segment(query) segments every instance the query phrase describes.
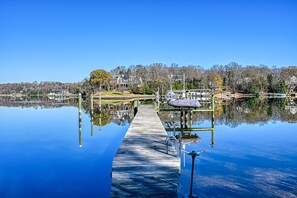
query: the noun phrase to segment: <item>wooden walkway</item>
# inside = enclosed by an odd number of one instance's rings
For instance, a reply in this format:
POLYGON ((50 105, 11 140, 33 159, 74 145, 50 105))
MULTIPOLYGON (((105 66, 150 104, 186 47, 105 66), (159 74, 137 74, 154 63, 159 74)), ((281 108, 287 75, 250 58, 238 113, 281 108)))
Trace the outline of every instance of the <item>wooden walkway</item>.
POLYGON ((167 136, 166 132, 158 116, 155 111, 153 106, 149 105, 141 105, 137 114, 133 120, 131 125, 127 132, 125 137, 113 161, 112 170, 112 182, 111 197, 177 197, 179 169, 180 167, 180 161, 172 151, 166 154, 166 147, 165 140, 167 136))

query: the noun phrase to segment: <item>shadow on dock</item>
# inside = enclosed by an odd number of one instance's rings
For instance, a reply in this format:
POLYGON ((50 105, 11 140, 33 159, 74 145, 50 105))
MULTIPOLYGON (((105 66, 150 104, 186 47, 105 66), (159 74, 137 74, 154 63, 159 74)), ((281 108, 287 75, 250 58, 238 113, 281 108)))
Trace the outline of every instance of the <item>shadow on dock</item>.
MULTIPOLYGON (((139 108, 138 112, 131 125, 113 161, 112 174, 112 184, 111 197, 177 197, 179 169, 180 167, 180 160, 173 154, 170 155, 166 154, 166 146, 165 142, 167 135, 165 130, 158 116, 155 112, 153 106, 145 105, 139 108)), ((170 153, 174 153, 175 151, 171 149, 170 153)))

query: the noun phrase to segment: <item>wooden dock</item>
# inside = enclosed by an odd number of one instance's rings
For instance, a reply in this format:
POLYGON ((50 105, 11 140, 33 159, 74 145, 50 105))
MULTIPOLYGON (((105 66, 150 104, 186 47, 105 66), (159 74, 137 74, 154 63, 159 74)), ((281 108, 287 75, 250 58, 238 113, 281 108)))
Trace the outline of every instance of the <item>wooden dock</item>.
POLYGON ((176 156, 173 149, 166 155, 166 146, 165 141, 167 134, 159 118, 152 105, 141 105, 129 128, 123 141, 113 161, 112 170, 112 182, 111 197, 177 197, 179 171, 180 167, 180 161, 176 156))

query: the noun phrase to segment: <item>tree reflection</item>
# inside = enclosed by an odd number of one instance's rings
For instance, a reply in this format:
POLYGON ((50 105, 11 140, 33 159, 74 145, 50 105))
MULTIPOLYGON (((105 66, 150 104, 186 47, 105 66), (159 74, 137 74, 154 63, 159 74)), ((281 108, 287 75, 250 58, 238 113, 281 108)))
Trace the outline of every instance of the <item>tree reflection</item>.
POLYGON ((98 109, 97 108, 97 112, 94 112, 93 117, 93 124, 96 126, 101 126, 99 127, 105 126, 105 125, 110 123, 111 121, 112 123, 112 118, 110 112, 111 111, 105 110, 101 111, 100 113, 98 109))
MULTIPOLYGON (((297 115, 296 111, 297 107, 297 99, 279 98, 270 98, 266 99, 256 98, 247 98, 249 99, 245 99, 221 100, 216 100, 216 105, 214 113, 215 117, 215 124, 222 124, 227 125, 231 127, 236 127, 240 125, 245 123, 252 124, 258 124, 263 125, 271 121, 281 121, 293 123, 297 122, 297 115)), ((201 112, 195 112, 192 116, 193 125, 199 125, 206 120, 211 120, 211 113, 201 112)), ((174 122, 179 123, 179 112, 160 112, 159 115, 161 120, 174 122)))

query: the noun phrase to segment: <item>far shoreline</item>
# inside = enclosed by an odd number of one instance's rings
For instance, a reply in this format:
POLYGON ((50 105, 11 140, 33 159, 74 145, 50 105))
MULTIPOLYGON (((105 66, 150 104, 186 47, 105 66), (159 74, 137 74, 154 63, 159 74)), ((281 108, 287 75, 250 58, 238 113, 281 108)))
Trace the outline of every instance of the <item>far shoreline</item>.
MULTIPOLYGON (((228 93, 216 93, 214 97, 220 99, 230 100, 231 99, 254 98, 285 98, 290 97, 294 98, 295 96, 297 99, 297 94, 295 93, 291 94, 273 93, 267 93, 253 94, 233 93, 232 94, 228 93)), ((155 95, 150 95, 144 94, 146 95, 138 94, 129 94, 114 96, 116 95, 102 95, 96 94, 92 97, 95 99, 110 100, 115 100, 119 101, 124 100, 122 101, 135 99, 142 100, 151 99, 155 99, 155 95)), ((41 94, 40 95, 36 94, 26 95, 28 94, 0 94, 0 97, 18 97, 16 98, 25 97, 48 97, 47 95, 41 94)), ((77 98, 79 94, 69 94, 71 95, 63 96, 65 98, 77 98)), ((90 95, 86 96, 90 98, 90 95)))

